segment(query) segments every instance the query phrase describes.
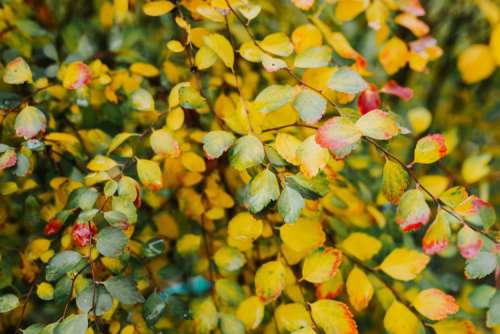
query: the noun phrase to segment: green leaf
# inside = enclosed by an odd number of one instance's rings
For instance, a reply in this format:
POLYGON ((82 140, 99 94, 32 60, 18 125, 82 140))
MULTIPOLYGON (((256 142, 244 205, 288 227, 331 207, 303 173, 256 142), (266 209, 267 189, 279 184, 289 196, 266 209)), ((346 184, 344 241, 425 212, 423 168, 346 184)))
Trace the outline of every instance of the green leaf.
POLYGON ((254 104, 257 111, 264 113, 268 113, 276 110, 288 103, 293 99, 294 95, 294 90, 291 86, 287 85, 272 85, 267 87, 259 93, 255 99, 254 104))
POLYGON ((308 124, 314 124, 318 122, 322 117, 326 111, 327 102, 321 95, 314 91, 309 89, 305 89, 297 95, 294 101, 294 107, 298 112, 301 120, 308 124))
POLYGON ((111 226, 119 228, 122 227, 126 226, 128 221, 127 217, 123 212, 111 210, 104 213, 104 218, 111 226))
POLYGON ((355 71, 347 67, 341 67, 336 71, 330 79, 328 83, 328 87, 336 91, 346 93, 355 94, 365 90, 368 88, 368 85, 364 79, 355 71))
POLYGON ((292 176, 286 176, 286 185, 291 188, 297 190, 303 198, 313 200, 318 199, 326 195, 329 191, 329 182, 327 178, 323 175, 318 175, 312 178, 307 179, 300 173, 292 176))
POLYGON ((278 199, 280 194, 278 182, 275 174, 268 170, 269 169, 265 169, 250 181, 248 188, 246 200, 252 213, 257 213, 264 209, 271 201, 278 199))
POLYGON ((96 246, 98 250, 102 255, 110 257, 117 257, 121 255, 128 242, 128 238, 122 230, 118 228, 111 227, 107 227, 98 232, 96 246))
POLYGON ((244 334, 245 332, 245 327, 243 323, 235 316, 231 314, 222 313, 220 316, 220 327, 222 334, 244 334))
POLYGON ((144 297, 140 293, 133 281, 129 278, 120 276, 115 276, 110 278, 103 283, 106 288, 111 295, 125 305, 130 305, 144 302, 144 297))
POLYGON ((82 258, 80 254, 74 251, 67 251, 67 250, 56 254, 50 261, 47 266, 45 276, 48 282, 57 280, 68 272, 73 271, 80 262, 82 258))
POLYGON ((78 293, 76 299, 76 303, 78 308, 83 312, 87 313, 91 311, 96 315, 99 316, 103 315, 106 312, 112 307, 112 298, 110 294, 101 286, 96 286, 95 289, 95 309, 93 309, 94 301, 94 286, 92 284, 86 288, 78 293))
POLYGON ((54 334, 85 334, 88 328, 88 318, 87 314, 82 314, 78 315, 72 314, 66 318, 60 323, 55 327, 54 334))
POLYGON ((491 328, 500 324, 500 291, 497 291, 493 298, 491 299, 486 317, 486 325, 490 328, 491 328))
POLYGON ((144 318, 151 328, 159 319, 163 314, 166 309, 166 304, 156 292, 153 292, 147 299, 144 304, 143 309, 143 314, 144 318))
POLYGON ((132 201, 130 201, 125 195, 123 196, 117 196, 113 197, 112 202, 112 210, 120 212, 125 215, 127 219, 127 223, 131 224, 135 224, 137 221, 137 209, 132 201))
POLYGON ((233 134, 229 132, 217 130, 218 131, 212 131, 205 135, 202 140, 204 145, 203 146, 204 151, 206 156, 210 159, 216 159, 220 157, 223 153, 229 149, 234 142, 235 138, 233 134))
POLYGON ((263 162, 265 153, 264 152, 264 148, 262 142, 258 138, 253 135, 247 135, 237 139, 234 145, 231 149, 229 156, 229 161, 231 166, 236 169, 241 171, 251 167, 256 166, 263 162))
POLYGON ((239 305, 245 298, 245 293, 242 287, 238 283, 238 282, 232 279, 226 278, 216 280, 215 285, 215 289, 217 298, 221 300, 225 305, 229 305, 235 307, 239 305))
POLYGON ((390 160, 391 159, 386 159, 385 166, 384 164, 383 172, 382 191, 384 195, 390 202, 395 204, 399 203, 399 199, 409 185, 409 177, 405 169, 399 164, 390 160))
POLYGON ((159 238, 155 238, 153 239, 148 241, 143 247, 142 251, 142 255, 147 258, 150 258, 158 256, 162 254, 165 250, 165 242, 163 239, 159 238))
POLYGON ((21 331, 24 334, 40 334, 44 327, 45 327, 43 324, 35 323, 26 328, 21 331))
POLYGON ((4 313, 9 312, 19 306, 19 300, 17 296, 13 294, 6 294, 1 296, 0 297, 0 313, 4 313))
POLYGON ((484 277, 491 273, 495 270, 496 266, 496 257, 493 253, 485 252, 481 251, 477 256, 473 258, 466 261, 465 273, 468 278, 475 279, 479 279, 484 277))
POLYGON ((197 90, 190 86, 184 86, 179 89, 179 98, 180 104, 183 108, 192 110, 203 109, 207 107, 207 103, 206 100, 197 90))
POLYGON ((93 208, 97 199, 99 195, 98 191, 94 188, 86 188, 84 192, 81 195, 78 201, 78 206, 83 210, 89 210, 93 208))
POLYGON ((69 276, 65 275, 57 281, 54 291, 54 300, 57 302, 65 302, 69 296, 72 290, 72 280, 69 276))
POLYGON ((305 50, 298 54, 295 59, 294 66, 300 68, 317 68, 327 66, 332 55, 332 51, 330 47, 326 46, 319 46, 317 47, 312 47, 305 50))
POLYGON ((286 186, 282 192, 279 198, 278 203, 278 210, 281 215, 286 223, 294 223, 300 215, 300 213, 304 206, 304 200, 300 193, 296 190, 287 186, 286 186))
POLYGON ((477 287, 468 295, 469 300, 474 307, 479 308, 487 308, 489 305, 491 300, 495 294, 496 290, 494 287, 487 285, 481 285, 477 287))

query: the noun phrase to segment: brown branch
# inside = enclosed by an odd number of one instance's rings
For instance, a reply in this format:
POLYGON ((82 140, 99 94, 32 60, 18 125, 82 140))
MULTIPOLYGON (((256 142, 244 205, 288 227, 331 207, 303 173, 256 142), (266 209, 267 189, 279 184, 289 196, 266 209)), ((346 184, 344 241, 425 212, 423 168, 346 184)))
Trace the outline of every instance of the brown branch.
POLYGON ((21 312, 16 328, 15 333, 20 332, 22 332, 21 327, 21 326, 23 322, 27 306, 32 295, 38 279, 40 276, 40 272, 38 272, 33 281, 26 296, 25 300, 23 304, 21 312))
POLYGON ((14 106, 10 108, 5 111, 2 110, 3 116, 7 116, 10 113, 17 111, 23 104, 28 103, 31 101, 31 100, 36 94, 56 85, 55 83, 51 83, 53 84, 48 84, 47 86, 40 88, 37 89, 25 97, 14 106))

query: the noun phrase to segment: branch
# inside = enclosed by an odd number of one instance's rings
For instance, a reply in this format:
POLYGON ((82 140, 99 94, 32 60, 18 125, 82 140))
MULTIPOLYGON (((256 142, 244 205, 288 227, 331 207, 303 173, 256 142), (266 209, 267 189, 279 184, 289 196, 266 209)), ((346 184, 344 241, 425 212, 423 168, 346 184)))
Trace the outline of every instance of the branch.
POLYGON ((492 241, 493 243, 498 244, 495 238, 483 230, 475 226, 456 213, 453 208, 452 208, 440 199, 431 193, 431 191, 420 183, 418 178, 414 172, 411 166, 407 165, 401 160, 383 147, 374 140, 367 137, 363 137, 363 139, 372 145, 378 150, 383 153, 386 157, 394 161, 400 165, 408 174, 414 181, 417 187, 423 190, 432 200, 436 204, 438 208, 441 208, 463 224, 492 241))

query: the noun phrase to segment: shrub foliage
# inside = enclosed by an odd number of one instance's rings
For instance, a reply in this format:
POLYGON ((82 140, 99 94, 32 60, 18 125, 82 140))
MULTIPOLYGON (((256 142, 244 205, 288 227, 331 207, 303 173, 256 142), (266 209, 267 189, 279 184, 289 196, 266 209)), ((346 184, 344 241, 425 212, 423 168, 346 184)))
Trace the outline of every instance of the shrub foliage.
POLYGON ((496 68, 500 61, 500 8, 492 1, 438 1, 423 5, 417 0, 286 0, 276 1, 224 0, 163 0, 27 1, 3 0, 0 12, 1 87, 0 200, 0 330, 27 334, 154 333, 312 333, 465 334, 498 332, 500 321, 498 234, 495 209, 487 200, 496 193, 491 165, 494 151, 486 149, 496 137, 487 120, 495 94, 496 68), (482 26, 462 46, 446 37, 466 30, 449 31, 457 19, 461 24, 482 26), (456 111, 461 117, 448 117, 458 98, 452 92, 462 96, 466 106, 478 106, 472 113, 456 111), (468 129, 485 129, 475 142, 468 129), (467 23, 461 18, 470 14, 475 20, 467 23))

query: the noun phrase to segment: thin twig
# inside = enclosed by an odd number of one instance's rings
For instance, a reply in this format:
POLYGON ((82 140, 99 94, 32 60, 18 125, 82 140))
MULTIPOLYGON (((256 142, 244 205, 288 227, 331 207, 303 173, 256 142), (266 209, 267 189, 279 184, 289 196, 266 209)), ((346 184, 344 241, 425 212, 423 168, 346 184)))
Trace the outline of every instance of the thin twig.
POLYGON ((26 298, 23 304, 21 312, 16 328, 16 333, 18 332, 22 332, 21 327, 23 322, 26 309, 30 299, 34 291, 34 288, 40 275, 40 271, 35 277, 26 296, 26 298))

